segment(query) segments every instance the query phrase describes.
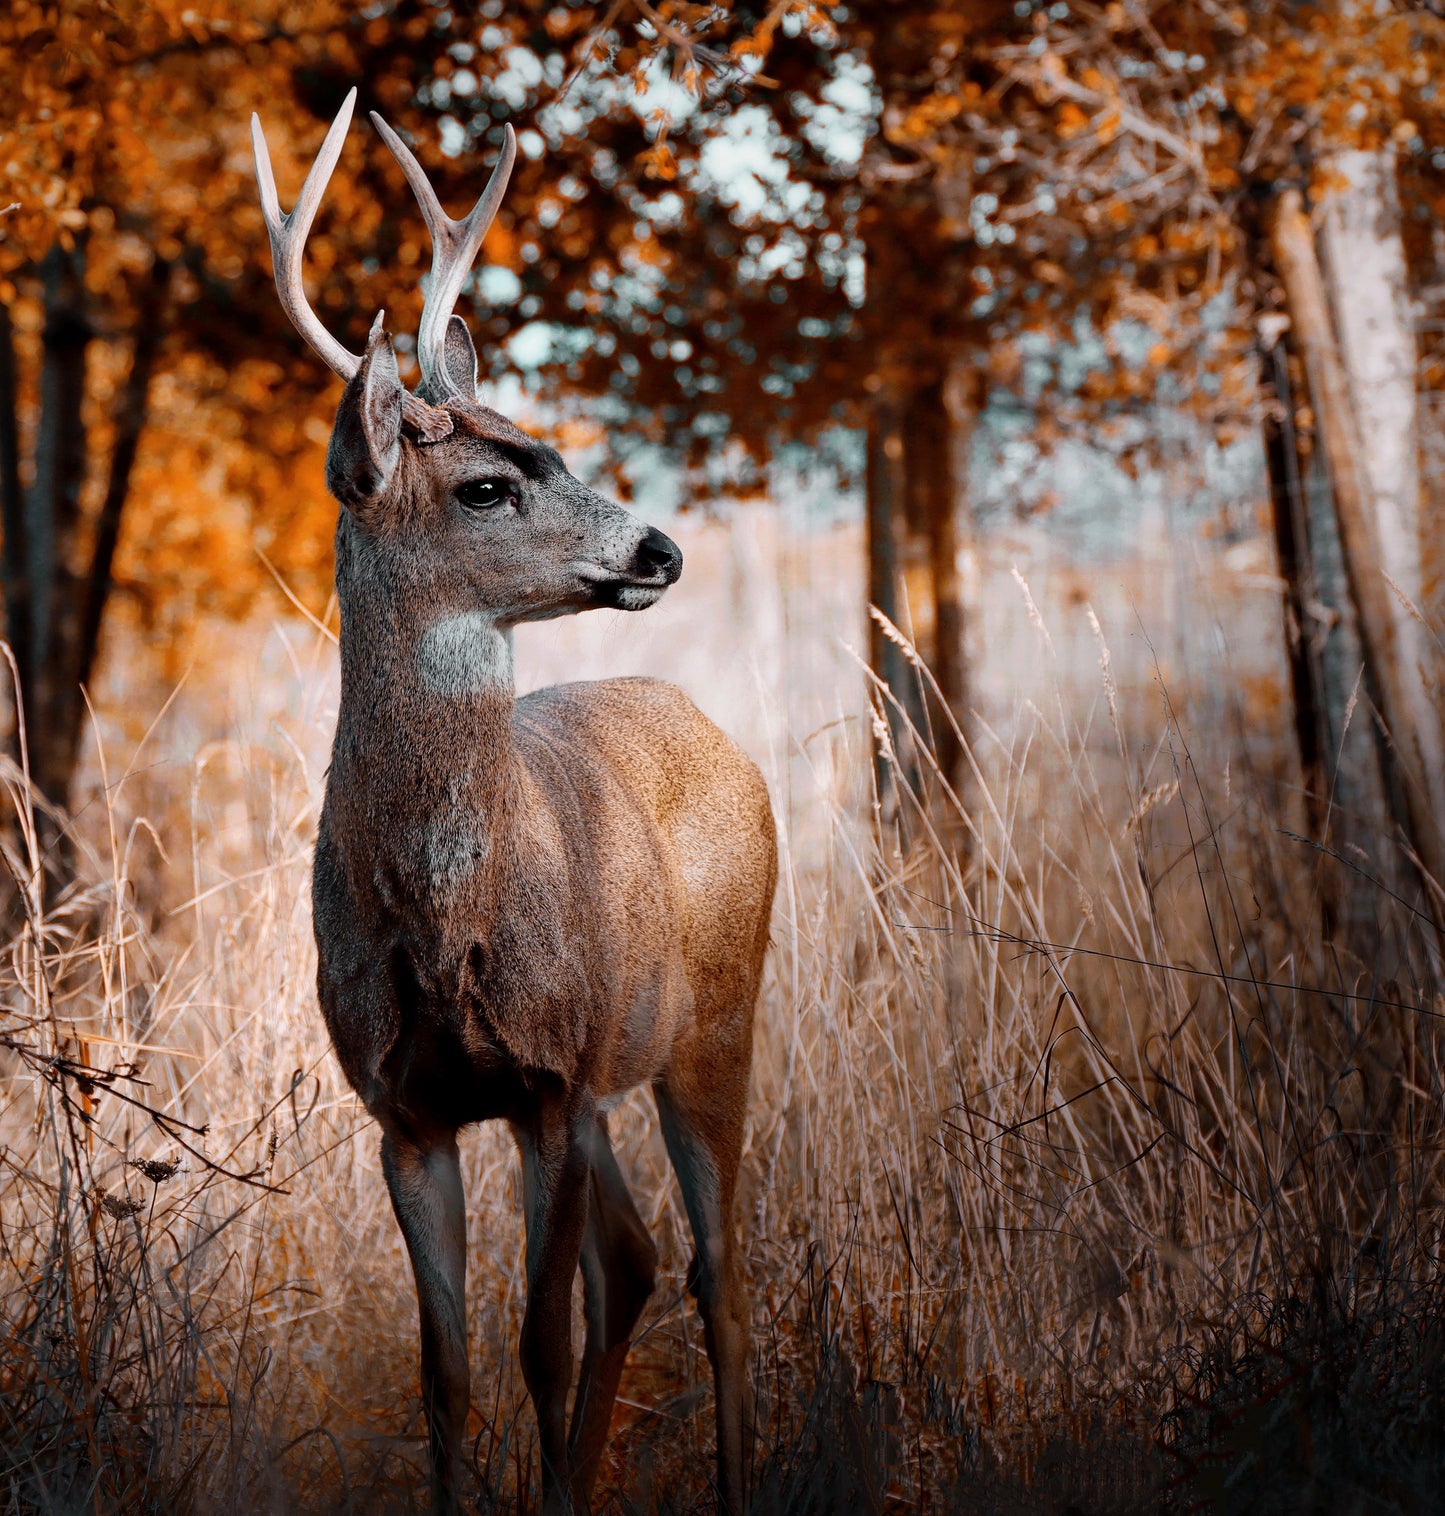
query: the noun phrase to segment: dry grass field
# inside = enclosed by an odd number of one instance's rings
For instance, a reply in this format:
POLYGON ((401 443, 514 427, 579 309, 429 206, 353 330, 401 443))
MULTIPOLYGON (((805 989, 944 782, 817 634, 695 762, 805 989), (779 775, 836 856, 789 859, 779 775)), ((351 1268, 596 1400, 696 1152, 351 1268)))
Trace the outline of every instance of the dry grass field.
MULTIPOLYGON (((1262 554, 1230 548, 1164 573, 1156 562, 1064 569, 1034 539, 988 542, 976 567, 976 709, 965 790, 879 821, 860 617, 856 527, 813 530, 748 510, 721 524, 680 523, 689 573, 657 612, 559 622, 520 642, 522 682, 640 670, 675 677, 754 751, 772 784, 785 856, 758 1032, 740 1219, 754 1304, 754 1507, 761 1512, 1435 1510, 1445 1456, 1440 1295, 1442 1014, 1437 945, 1409 903, 1378 889, 1379 946, 1367 959, 1325 943, 1317 904, 1321 871, 1345 866, 1302 844, 1278 685, 1276 604, 1262 554), (1184 634, 1164 598, 1187 571, 1194 621, 1184 634)), ((411 1279, 381 1178, 373 1128, 331 1059, 315 1001, 307 871, 335 695, 334 649, 299 619, 216 635, 174 701, 118 658, 97 717, 76 891, 31 914, 0 968, 0 1497, 5 1512, 411 1511, 426 1487, 411 1279)), ((605 1510, 708 1511, 710 1380, 683 1274, 691 1243, 645 1092, 613 1114, 619 1154, 663 1252, 661 1279, 630 1360, 603 1482, 605 1510)), ((514 1355, 523 1297, 518 1165, 504 1130, 467 1136, 475 1501, 486 1512, 536 1509, 532 1422, 514 1355)), ((35 839, 12 833, 22 874, 35 839)))

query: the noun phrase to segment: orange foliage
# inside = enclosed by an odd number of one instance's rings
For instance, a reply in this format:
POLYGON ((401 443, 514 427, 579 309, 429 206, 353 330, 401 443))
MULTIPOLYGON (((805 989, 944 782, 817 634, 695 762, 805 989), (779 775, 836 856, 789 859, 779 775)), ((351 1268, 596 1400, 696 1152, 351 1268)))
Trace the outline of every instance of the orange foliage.
MULTIPOLYGON (((156 0, 15 0, 0 9, 0 92, 7 104, 0 147, 0 265, 0 298, 14 325, 22 452, 37 434, 42 337, 42 263, 53 248, 80 252, 93 339, 87 347, 85 413, 89 460, 74 554, 83 557, 105 487, 115 419, 140 321, 157 318, 165 325, 114 566, 112 609, 182 645, 177 634, 202 611, 241 615, 276 593, 270 565, 317 610, 328 597, 334 508, 323 495, 322 460, 339 387, 288 328, 270 287, 270 253, 255 190, 248 125, 253 109, 263 116, 283 205, 293 200, 329 117, 352 81, 435 162, 436 114, 422 98, 429 79, 455 79, 458 53, 501 71, 511 48, 557 46, 579 67, 593 57, 595 27, 609 16, 618 40, 613 66, 631 73, 665 50, 694 89, 703 86, 692 42, 740 31, 715 7, 665 0, 643 6, 511 4, 494 21, 405 2, 372 17, 339 0, 156 0), (145 316, 145 282, 158 267, 168 279, 163 311, 145 316)), ((414 331, 428 254, 420 221, 400 174, 367 130, 353 129, 307 249, 308 282, 322 319, 354 350, 379 306, 395 332, 414 331)), ((485 258, 521 274, 538 251, 519 225, 546 208, 550 243, 585 267, 601 242, 660 265, 659 244, 633 235, 631 214, 595 238, 556 189, 567 170, 523 163, 507 210, 488 233, 485 258)), ((815 28, 828 26, 827 8, 805 0, 776 0, 736 41, 751 58, 766 59, 788 17, 815 28)), ((661 130, 641 158, 660 178, 673 175, 673 154, 661 130)), ((482 143, 450 172, 470 185, 482 170, 482 143)), ((582 310, 598 303, 584 288, 582 310)))
MULTIPOLYGON (((926 370, 961 345, 1002 353, 1023 328, 1067 330, 1077 311, 1126 313, 1158 332, 1142 374, 1095 376, 1086 404, 1132 399, 1163 369, 1209 361, 1223 377, 1215 404, 1223 411, 1248 401, 1249 319, 1210 347, 1198 339, 1199 312, 1248 267, 1250 187, 1311 171, 1334 146, 1395 144, 1427 229, 1445 219, 1445 195, 1429 154, 1445 142, 1445 24, 1426 8, 1317 4, 1033 7, 934 0, 859 0, 845 9, 799 0, 754 5, 736 25, 729 6, 652 0, 649 31, 616 23, 605 54, 618 76, 643 78, 660 52, 683 88, 701 91, 704 52, 778 75, 780 89, 753 94, 789 133, 794 100, 820 91, 840 51, 865 61, 880 97, 879 125, 856 171, 811 165, 826 212, 799 227, 863 248, 867 298, 857 311, 817 274, 749 286, 731 212, 669 231, 635 209, 652 175, 687 203, 698 144, 663 117, 618 128, 627 191, 573 198, 560 184, 592 163, 582 146, 562 166, 522 163, 513 200, 488 237, 486 257, 528 281, 542 315, 606 328, 615 308, 603 291, 633 275, 669 292, 640 328, 615 321, 616 352, 638 360, 637 430, 669 436, 689 409, 724 410, 746 445, 761 449, 769 429, 803 435, 865 404, 867 376, 926 370), (758 376, 772 360, 810 375, 784 403, 758 405, 758 376), (800 322, 843 335, 803 342, 800 322), (690 354, 674 366, 653 356, 674 346, 690 354)), ((321 494, 321 460, 335 387, 278 320, 245 130, 251 108, 263 109, 284 204, 290 201, 344 84, 361 77, 369 98, 413 131, 434 167, 437 110, 417 104, 422 83, 456 78, 455 40, 479 46, 479 20, 412 4, 372 17, 334 0, 70 0, 64 7, 17 0, 0 17, 0 85, 10 108, 0 146, 0 202, 19 205, 0 221, 0 300, 12 310, 24 392, 22 430, 33 433, 40 336, 37 265, 51 247, 85 243, 85 282, 98 310, 86 414, 97 462, 85 486, 87 511, 98 499, 142 283, 156 258, 174 263, 167 330, 115 571, 124 607, 151 626, 204 609, 243 610, 273 590, 260 549, 314 606, 324 601, 333 511, 321 494)), ((344 154, 307 256, 324 318, 354 347, 377 305, 405 332, 415 320, 426 245, 396 168, 358 133, 344 154)), ((614 7, 508 0, 491 50, 557 48, 571 67, 604 56, 591 32, 614 7)), ((617 394, 611 348, 578 359, 566 381, 617 394)))

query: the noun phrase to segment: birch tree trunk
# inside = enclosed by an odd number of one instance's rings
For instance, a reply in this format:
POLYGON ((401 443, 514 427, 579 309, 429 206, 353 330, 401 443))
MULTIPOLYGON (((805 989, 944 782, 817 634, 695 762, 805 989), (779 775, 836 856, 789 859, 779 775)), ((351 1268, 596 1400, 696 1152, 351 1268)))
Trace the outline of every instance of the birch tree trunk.
MULTIPOLYGON (((1283 583, 1284 642, 1290 668, 1295 727, 1310 835, 1340 852, 1365 859, 1372 874, 1398 884, 1389 856, 1381 857, 1380 840, 1388 835, 1390 811, 1385 788, 1386 764, 1365 702, 1356 698, 1364 657, 1337 526, 1328 472, 1312 426, 1304 437, 1296 430, 1296 414, 1309 403, 1308 389, 1297 397, 1291 372, 1295 336, 1287 331, 1261 343, 1263 387, 1274 396, 1264 415, 1263 438, 1279 570, 1283 583)), ((1378 891, 1358 874, 1325 864, 1319 873, 1326 934, 1343 937, 1362 958, 1369 958, 1378 939, 1378 891)))
POLYGON ((1401 601, 1402 594, 1415 608, 1424 606, 1422 507, 1417 390, 1418 356, 1401 223, 1394 148, 1337 152, 1327 162, 1338 185, 1324 198, 1321 237, 1332 312, 1351 402, 1363 446, 1360 461, 1370 493, 1381 569, 1400 591, 1390 599, 1402 693, 1418 711, 1422 763, 1431 780, 1431 801, 1437 821, 1445 825, 1445 744, 1434 694, 1439 684, 1430 633, 1401 601))
POLYGON ((1418 600, 1420 585, 1419 554, 1420 486, 1418 459, 1416 384, 1417 359, 1392 148, 1371 151, 1353 150, 1333 154, 1326 165, 1340 183, 1322 201, 1321 243, 1333 317, 1352 404, 1358 417, 1364 451, 1362 459, 1372 492, 1382 565, 1412 599, 1418 600))
MULTIPOLYGON (((1334 330, 1312 230, 1298 191, 1289 189, 1280 197, 1271 234, 1275 262, 1286 291, 1293 332, 1303 358, 1326 459, 1345 570, 1357 615, 1369 689, 1389 735, 1392 770, 1401 810, 1400 820, 1407 840, 1436 884, 1445 881, 1445 852, 1440 831, 1445 809, 1438 799, 1445 781, 1440 762, 1440 728, 1434 712, 1422 700, 1418 661, 1402 655, 1398 635, 1400 605, 1386 581, 1371 478, 1364 468, 1365 447, 1334 330)), ((1426 893, 1431 912, 1440 919, 1442 895, 1426 893)))

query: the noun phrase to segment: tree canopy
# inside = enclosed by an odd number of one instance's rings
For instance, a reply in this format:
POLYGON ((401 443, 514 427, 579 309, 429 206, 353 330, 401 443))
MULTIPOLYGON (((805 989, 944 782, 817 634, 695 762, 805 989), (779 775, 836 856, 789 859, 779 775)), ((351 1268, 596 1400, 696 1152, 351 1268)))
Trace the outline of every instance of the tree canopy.
MULTIPOLYGON (((508 120, 523 150, 473 289, 475 325, 492 377, 523 368, 542 380, 576 434, 666 444, 697 464, 731 459, 720 480, 747 484, 744 459, 868 420, 879 394, 937 384, 963 366, 980 392, 1011 392, 1035 407, 1042 443, 1070 424, 1097 430, 1157 394, 1230 426, 1250 421, 1258 398, 1257 321, 1282 299, 1259 235, 1259 209, 1286 181, 1321 196, 1341 147, 1389 147, 1412 209, 1406 237, 1418 278, 1441 265, 1441 18, 1421 6, 1263 0, 1241 5, 929 0, 738 0, 722 7, 675 0, 485 0, 473 9, 409 0, 356 9, 321 0, 273 0, 246 8, 156 0, 47 6, 20 0, 0 20, 0 82, 11 105, 0 165, 0 493, 6 498, 7 614, 29 597, 30 641, 46 645, 45 605, 87 608, 60 638, 63 687, 88 679, 102 612, 176 630, 201 610, 243 614, 279 575, 312 602, 324 599, 333 513, 320 481, 335 384, 291 330, 275 301, 246 128, 253 108, 264 117, 284 204, 289 204, 329 119, 352 84, 410 140, 452 209, 471 203, 508 120), (1056 359, 1084 323, 1106 357, 1065 382, 1056 359)), ((395 164, 370 130, 353 130, 307 252, 316 309, 351 348, 383 306, 406 362, 428 258, 422 222, 395 164)))

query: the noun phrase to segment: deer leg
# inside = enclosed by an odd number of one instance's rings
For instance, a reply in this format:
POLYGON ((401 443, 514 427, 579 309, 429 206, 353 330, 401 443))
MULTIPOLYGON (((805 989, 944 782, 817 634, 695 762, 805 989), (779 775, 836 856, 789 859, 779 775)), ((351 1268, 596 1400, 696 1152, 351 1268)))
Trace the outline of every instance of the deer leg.
POLYGON ((457 1512, 462 1443, 470 1399, 465 1317, 465 1206, 455 1134, 448 1131, 421 1142, 395 1129, 387 1129, 382 1138, 382 1165, 393 1206, 411 1258, 419 1309, 423 1400, 428 1424, 432 1502, 435 1513, 457 1512))
POLYGON ((654 1243, 638 1213, 611 1146, 604 1115, 599 1114, 589 1135, 591 1187, 581 1255, 587 1328, 569 1439, 574 1501, 586 1509, 606 1444, 618 1386, 631 1341, 631 1333, 653 1289, 657 1256, 654 1243))
POLYGON ((709 1067, 707 1082, 672 1071, 655 1089, 662 1131, 681 1188, 697 1252, 689 1273, 703 1320, 706 1347, 714 1374, 720 1504, 732 1516, 741 1516, 745 1506, 743 1434, 749 1326, 731 1215, 739 1161, 749 1059, 709 1067))
POLYGON ((565 1411, 574 1368, 571 1334, 572 1286, 578 1268, 588 1202, 591 1114, 569 1120, 556 1110, 544 1110, 535 1123, 514 1129, 523 1164, 528 1296, 521 1332, 520 1353, 523 1376, 536 1413, 542 1462, 542 1487, 544 1516, 561 1516, 571 1510, 571 1475, 565 1411))

